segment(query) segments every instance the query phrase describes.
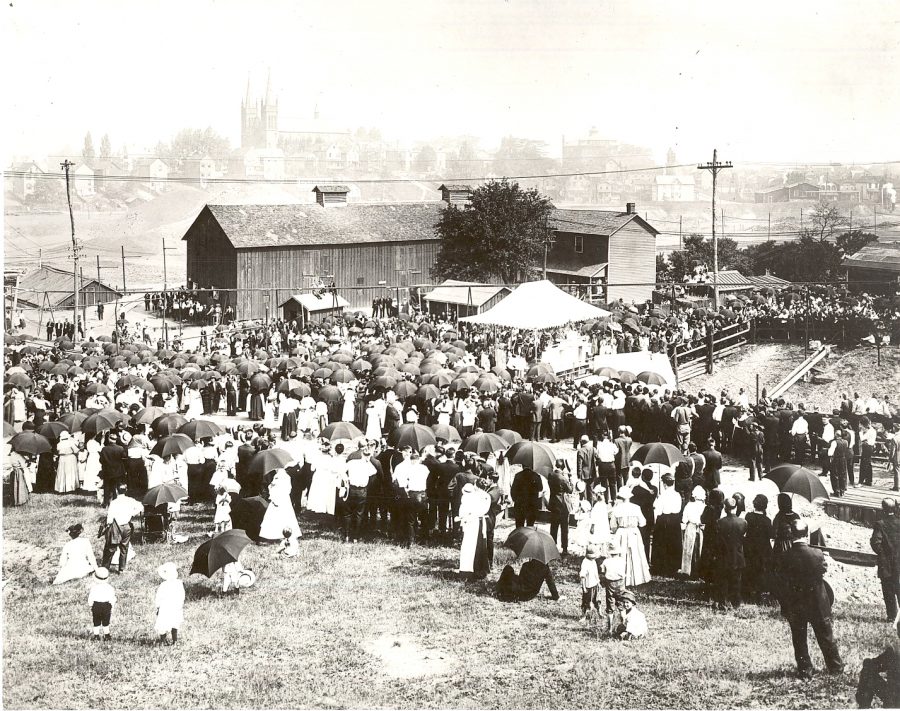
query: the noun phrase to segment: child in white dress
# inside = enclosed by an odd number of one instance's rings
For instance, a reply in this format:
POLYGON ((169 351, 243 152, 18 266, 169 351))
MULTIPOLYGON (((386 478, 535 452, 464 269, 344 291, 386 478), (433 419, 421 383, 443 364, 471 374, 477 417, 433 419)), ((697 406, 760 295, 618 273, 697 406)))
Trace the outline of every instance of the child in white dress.
POLYGON ((221 485, 216 491, 214 522, 214 532, 217 534, 231 529, 231 518, 230 495, 221 485))

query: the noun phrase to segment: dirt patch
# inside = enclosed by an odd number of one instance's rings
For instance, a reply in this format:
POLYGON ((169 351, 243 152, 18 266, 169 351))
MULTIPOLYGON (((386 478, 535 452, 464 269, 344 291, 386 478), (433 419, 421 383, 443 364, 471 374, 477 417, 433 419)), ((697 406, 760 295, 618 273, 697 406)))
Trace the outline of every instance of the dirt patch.
POLYGON ((422 648, 406 635, 383 635, 364 644, 364 649, 381 660, 385 672, 390 676, 396 678, 408 678, 432 675, 442 675, 448 673, 455 661, 450 656, 441 651, 422 648))

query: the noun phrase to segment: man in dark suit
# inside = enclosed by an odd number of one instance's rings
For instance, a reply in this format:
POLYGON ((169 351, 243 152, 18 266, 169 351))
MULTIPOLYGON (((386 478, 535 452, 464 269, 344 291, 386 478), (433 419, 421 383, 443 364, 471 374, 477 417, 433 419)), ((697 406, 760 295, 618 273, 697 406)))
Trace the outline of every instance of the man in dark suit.
POLYGON ((541 438, 541 429, 544 416, 544 409, 540 399, 535 398, 530 405, 531 413, 531 441, 539 441, 541 438))
POLYGON ((559 468, 555 467, 548 479, 548 483, 550 495, 549 508, 551 519, 551 526, 550 533, 554 540, 557 541, 557 532, 560 531, 560 541, 562 555, 566 556, 568 552, 569 512, 565 495, 573 493, 573 487, 567 475, 559 468))
POLYGON ((592 447, 587 435, 582 435, 579 444, 578 450, 575 454, 575 475, 584 482, 586 495, 589 501, 593 501, 593 495, 591 492, 591 484, 597 474, 597 450, 592 447))
POLYGON ((719 579, 720 583, 718 601, 718 607, 725 609, 729 602, 736 610, 742 603, 742 576, 745 565, 745 561, 743 547, 746 530, 748 525, 746 521, 735 514, 736 502, 734 498, 728 498, 724 504, 726 516, 716 522, 716 538, 719 548, 717 559, 720 569, 719 579))
POLYGON ((101 468, 100 477, 104 483, 104 507, 109 504, 120 484, 124 484, 126 475, 125 466, 125 461, 127 457, 127 452, 119 443, 119 435, 115 432, 109 432, 106 438, 106 444, 101 450, 99 456, 101 468))
POLYGON ((721 485, 720 472, 723 463, 721 455, 716 449, 714 441, 710 439, 708 449, 702 453, 705 460, 704 482, 703 485, 709 492, 721 485))
POLYGON ((900 517, 898 517, 898 504, 896 499, 891 496, 882 500, 882 516, 875 524, 873 533, 870 540, 870 545, 878 557, 878 574, 881 582, 888 620, 894 620, 897 615, 900 596, 900 517))
POLYGON ((516 474, 510 489, 510 494, 515 507, 515 519, 516 527, 529 526, 534 526, 540 506, 540 498, 543 487, 540 475, 530 468, 525 468, 516 474))
POLYGON ((828 567, 822 551, 809 546, 807 540, 809 531, 808 525, 802 518, 792 524, 792 534, 793 542, 791 548, 782 554, 781 574, 782 580, 782 593, 781 598, 782 614, 789 622, 799 677, 808 679, 812 677, 813 668, 808 649, 808 625, 812 625, 818 643, 822 652, 828 672, 833 675, 843 673, 844 666, 832 631, 832 606, 833 596, 823 576, 828 567))

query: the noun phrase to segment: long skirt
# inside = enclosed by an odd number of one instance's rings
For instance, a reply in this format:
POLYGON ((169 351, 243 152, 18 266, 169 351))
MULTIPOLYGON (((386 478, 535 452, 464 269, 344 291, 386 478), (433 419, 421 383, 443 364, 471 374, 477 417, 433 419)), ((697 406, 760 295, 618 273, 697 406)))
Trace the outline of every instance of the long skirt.
POLYGON ((282 416, 281 427, 281 436, 282 440, 287 441, 297 435, 297 418, 295 412, 287 412, 282 416))
POLYGON ((487 552, 486 529, 486 517, 469 517, 462 524, 463 537, 460 550, 459 573, 472 573, 474 577, 481 579, 487 575, 489 568, 489 562, 487 552))
POLYGON ((671 514, 662 514, 657 518, 653 534, 652 545, 651 562, 654 574, 671 577, 675 575, 679 568, 682 557, 682 538, 680 524, 680 514, 675 513, 671 514))
MULTIPOLYGON (((25 472, 21 467, 14 467, 10 474, 10 484, 8 488, 8 494, 5 498, 5 503, 14 506, 19 506, 28 502, 30 493, 30 489, 25 472)), ((3 489, 7 489, 5 485, 3 489)))
POLYGON ((58 457, 57 471, 54 484, 54 491, 58 493, 68 493, 76 490, 78 486, 78 469, 77 454, 65 454, 58 457))
POLYGON ((698 576, 699 561, 703 545, 703 532, 697 524, 691 523, 687 523, 682 536, 682 549, 680 574, 687 575, 693 578, 698 576))
POLYGON ((265 412, 264 401, 264 395, 260 393, 254 393, 250 396, 249 413, 249 418, 252 420, 259 421, 264 419, 265 412))
POLYGON ((613 538, 625 560, 625 585, 629 588, 649 582, 651 577, 642 537, 638 528, 619 528, 613 533, 613 538))

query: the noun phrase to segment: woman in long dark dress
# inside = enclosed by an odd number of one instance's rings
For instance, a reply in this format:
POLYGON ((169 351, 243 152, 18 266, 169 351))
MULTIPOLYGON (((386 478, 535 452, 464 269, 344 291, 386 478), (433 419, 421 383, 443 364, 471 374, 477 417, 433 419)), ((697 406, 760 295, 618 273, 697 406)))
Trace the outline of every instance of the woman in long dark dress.
POLYGON ((242 377, 240 380, 238 390, 238 397, 237 408, 239 412, 247 412, 247 401, 250 390, 249 382, 247 378, 242 377))
POLYGON ((768 499, 763 495, 757 495, 753 501, 754 511, 747 513, 745 517, 747 524, 744 545, 744 553, 746 565, 743 580, 746 591, 755 602, 759 602, 763 593, 769 592, 771 587, 772 541, 774 534, 774 529, 771 521, 766 514, 768 499))
POLYGON ((704 536, 699 565, 699 576, 705 583, 706 592, 711 594, 716 588, 717 582, 717 573, 718 537, 717 524, 722 515, 724 504, 724 493, 718 489, 714 489, 709 492, 706 508, 701 516, 701 522, 704 532, 704 536))
POLYGON ((225 389, 226 393, 226 411, 228 416, 235 416, 237 412, 237 389, 233 377, 227 378, 225 389))

